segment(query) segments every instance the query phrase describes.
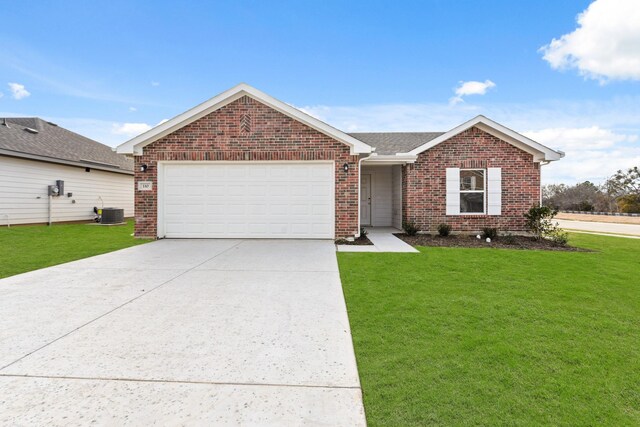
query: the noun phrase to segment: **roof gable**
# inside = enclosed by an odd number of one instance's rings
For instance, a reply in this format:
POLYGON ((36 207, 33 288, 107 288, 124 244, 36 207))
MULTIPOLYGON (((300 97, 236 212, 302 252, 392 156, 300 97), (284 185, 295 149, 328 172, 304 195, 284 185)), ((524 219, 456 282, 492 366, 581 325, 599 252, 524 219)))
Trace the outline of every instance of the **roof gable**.
POLYGON ((474 126, 521 149, 526 152, 531 153, 534 157, 534 161, 552 161, 561 159, 565 154, 561 151, 557 151, 549 148, 526 137, 484 116, 480 115, 446 132, 422 145, 417 147, 405 154, 417 155, 429 149, 474 126))
POLYGON ((248 96, 263 104, 326 135, 349 146, 352 154, 368 153, 372 152, 372 147, 357 139, 297 109, 262 92, 246 84, 242 83, 210 99, 187 111, 118 146, 117 153, 140 155, 144 147, 207 115, 244 96, 248 96))

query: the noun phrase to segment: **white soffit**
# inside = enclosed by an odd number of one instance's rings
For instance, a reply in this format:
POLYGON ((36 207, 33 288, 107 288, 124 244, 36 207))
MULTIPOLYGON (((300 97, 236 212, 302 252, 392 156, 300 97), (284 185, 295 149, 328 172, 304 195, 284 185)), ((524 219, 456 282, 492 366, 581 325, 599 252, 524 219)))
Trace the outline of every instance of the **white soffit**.
POLYGON ((117 153, 140 155, 143 147, 189 124, 246 95, 312 128, 349 146, 352 154, 364 154, 372 152, 372 147, 341 131, 313 117, 246 84, 242 83, 161 124, 138 136, 120 145, 116 149, 117 153))

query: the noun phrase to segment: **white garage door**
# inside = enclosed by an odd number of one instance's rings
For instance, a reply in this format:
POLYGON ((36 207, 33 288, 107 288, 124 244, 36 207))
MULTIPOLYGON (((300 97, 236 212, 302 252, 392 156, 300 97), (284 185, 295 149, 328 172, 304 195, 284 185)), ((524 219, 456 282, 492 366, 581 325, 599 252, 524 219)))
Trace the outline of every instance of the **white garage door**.
POLYGON ((187 163, 167 162, 162 164, 159 173, 159 235, 171 238, 334 238, 334 163, 255 163, 213 163, 195 162, 187 163))

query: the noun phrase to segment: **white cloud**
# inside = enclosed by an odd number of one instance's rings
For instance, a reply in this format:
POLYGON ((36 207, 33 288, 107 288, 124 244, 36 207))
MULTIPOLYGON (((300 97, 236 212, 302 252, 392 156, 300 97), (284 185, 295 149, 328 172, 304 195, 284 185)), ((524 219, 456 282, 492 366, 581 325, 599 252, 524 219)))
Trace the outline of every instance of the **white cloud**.
POLYGON ((590 181, 599 184, 618 170, 640 165, 640 147, 626 146, 622 146, 611 150, 588 150, 580 151, 568 150, 564 159, 554 162, 542 168, 542 179, 543 183, 565 183, 569 184, 577 182, 590 181))
POLYGON ((547 45, 540 49, 544 54, 543 58, 548 61, 552 68, 561 70, 573 68, 578 69, 580 74, 588 78, 597 79, 602 83, 608 80, 640 80, 640 0, 596 0, 584 11, 577 16, 578 28, 568 34, 563 35, 558 39, 554 39, 547 45))
POLYGON ((137 110, 138 109, 134 107, 130 107, 127 109, 131 112, 136 112, 137 110))
POLYGON ((151 86, 152 86, 156 87, 160 85, 160 83, 156 81, 152 81, 150 82, 151 86))
POLYGON ((150 125, 146 123, 116 123, 112 125, 112 133, 116 135, 123 135, 131 138, 143 133, 155 127, 168 121, 168 119, 163 119, 158 123, 154 126, 150 125))
POLYGON ((465 82, 461 81, 458 86, 455 90, 455 96, 450 99, 450 104, 455 104, 463 102, 463 96, 476 95, 482 95, 486 94, 487 90, 496 86, 496 84, 490 80, 485 80, 484 82, 476 81, 469 81, 465 82))
POLYGON ((8 85, 14 99, 19 100, 20 100, 27 97, 31 95, 29 91, 26 90, 24 85, 17 83, 8 83, 8 85))
POLYGON ((4 95, 1 91, 0 93, 0 97, 1 99, 4 95))
POLYGON ((607 129, 603 129, 597 126, 581 128, 550 128, 534 131, 523 132, 523 134, 536 141, 545 145, 560 146, 566 150, 588 150, 609 148, 621 142, 634 142, 638 140, 638 135, 629 135, 617 133, 607 129))
POLYGON ((543 168, 543 182, 562 182, 569 183, 588 180, 598 183, 602 181, 616 170, 625 168, 640 164, 640 146, 634 143, 638 141, 638 135, 621 133, 595 126, 582 128, 550 128, 534 131, 522 132, 528 137, 547 146, 558 147, 566 153, 566 157, 543 168))
POLYGON ((129 137, 133 137, 143 133, 151 129, 153 127, 145 123, 117 123, 112 125, 112 132, 117 135, 124 135, 129 137))

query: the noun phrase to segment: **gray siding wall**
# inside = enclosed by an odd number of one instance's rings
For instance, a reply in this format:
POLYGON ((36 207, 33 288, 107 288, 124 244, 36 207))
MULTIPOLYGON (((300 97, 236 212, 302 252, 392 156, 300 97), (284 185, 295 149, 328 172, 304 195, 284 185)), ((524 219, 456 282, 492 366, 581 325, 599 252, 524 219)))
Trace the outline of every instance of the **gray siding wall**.
POLYGON ((0 225, 5 225, 9 215, 10 224, 43 223, 48 221, 48 205, 47 186, 53 184, 58 180, 65 180, 65 195, 53 199, 52 216, 54 222, 88 220, 93 218, 93 206, 99 206, 124 208, 126 217, 134 216, 134 189, 133 176, 91 169, 90 173, 81 168, 16 158, 0 156, 0 225), (74 193, 72 197, 65 196, 68 192, 74 193))

